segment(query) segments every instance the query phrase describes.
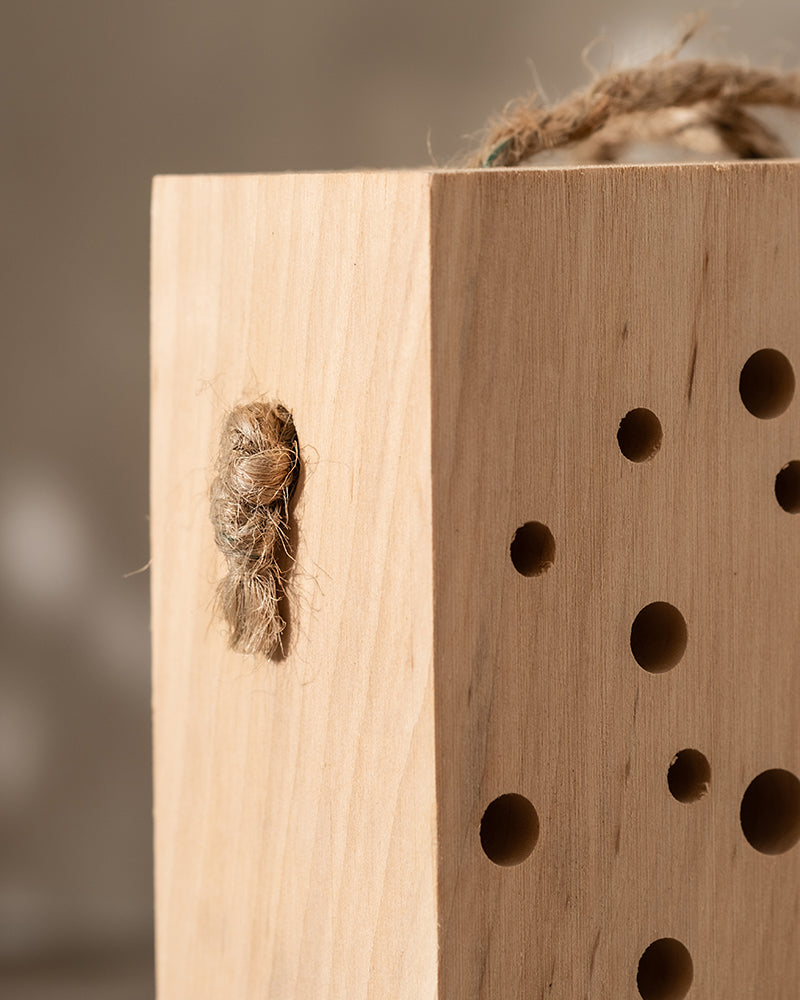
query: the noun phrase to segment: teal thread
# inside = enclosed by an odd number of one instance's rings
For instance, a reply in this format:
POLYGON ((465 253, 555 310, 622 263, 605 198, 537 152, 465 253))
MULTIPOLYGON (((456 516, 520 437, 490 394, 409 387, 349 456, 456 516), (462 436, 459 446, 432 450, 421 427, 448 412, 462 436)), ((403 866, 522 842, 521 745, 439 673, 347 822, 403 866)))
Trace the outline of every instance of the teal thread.
POLYGON ((512 138, 508 138, 492 150, 492 151, 483 163, 483 168, 493 167, 497 160, 507 149, 512 142, 512 138))

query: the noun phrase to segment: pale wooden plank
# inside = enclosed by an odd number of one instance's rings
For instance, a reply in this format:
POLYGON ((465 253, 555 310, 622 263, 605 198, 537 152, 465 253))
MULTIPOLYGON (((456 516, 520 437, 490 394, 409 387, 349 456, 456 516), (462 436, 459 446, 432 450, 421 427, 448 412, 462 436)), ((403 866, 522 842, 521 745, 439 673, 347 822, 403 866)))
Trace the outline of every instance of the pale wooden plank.
POLYGON ((152 460, 156 867, 159 998, 432 998, 436 980, 435 815, 432 680, 428 179, 422 175, 374 174, 370 176, 158 179, 155 184, 153 222, 153 415, 152 460), (211 613, 214 585, 222 570, 209 526, 207 496, 223 411, 238 401, 262 395, 281 397, 293 410, 305 459, 305 481, 296 507, 299 535, 291 652, 282 663, 231 654, 211 613))
POLYGON ((739 372, 752 351, 773 346, 800 366, 797 164, 736 164, 476 172, 163 180, 156 188, 154 238, 154 645, 159 983, 162 996, 434 997, 446 1000, 519 996, 635 998, 638 957, 656 937, 675 936, 695 961, 691 997, 796 996, 800 847, 774 857, 760 854, 743 839, 738 805, 750 779, 771 766, 800 773, 797 603, 800 519, 780 509, 773 494, 775 473, 800 452, 796 406, 774 420, 756 420, 738 398, 739 372), (231 402, 260 393, 279 394, 292 408, 312 460, 299 506, 301 590, 292 655, 272 669, 227 654, 209 608, 218 565, 207 526, 205 494, 220 415, 231 402), (530 857, 515 867, 494 866, 481 849, 480 820, 491 799, 504 792, 524 793, 538 809, 541 835, 530 857), (687 619, 687 653, 669 673, 645 673, 630 653, 630 625, 643 604, 672 601, 687 619), (555 565, 539 577, 521 577, 508 558, 511 536, 527 520, 543 520, 556 538, 555 565), (638 405, 654 410, 664 430, 663 446, 650 462, 630 463, 615 439, 621 417, 638 405), (671 798, 665 775, 673 754, 687 746, 704 752, 712 764, 710 793, 689 805, 671 798))

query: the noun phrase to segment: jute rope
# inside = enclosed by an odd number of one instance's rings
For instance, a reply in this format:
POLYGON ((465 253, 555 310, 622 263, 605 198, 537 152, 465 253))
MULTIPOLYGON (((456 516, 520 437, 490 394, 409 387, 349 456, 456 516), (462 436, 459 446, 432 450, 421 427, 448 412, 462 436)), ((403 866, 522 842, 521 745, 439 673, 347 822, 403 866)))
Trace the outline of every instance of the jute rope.
POLYGON ((739 107, 711 103, 688 108, 670 108, 659 111, 634 113, 613 121, 576 147, 579 161, 593 163, 616 163, 623 157, 628 147, 634 142, 655 143, 667 143, 711 156, 727 152, 740 159, 780 159, 791 155, 783 141, 756 118, 739 107))
POLYGON ((227 559, 227 574, 219 585, 218 600, 221 614, 228 626, 230 647, 240 652, 272 655, 279 649, 285 624, 281 609, 291 557, 288 534, 289 504, 296 487, 300 468, 298 440, 291 414, 281 403, 252 402, 238 407, 228 414, 222 431, 216 477, 211 488, 211 516, 216 543, 227 559))
POLYGON ((538 105, 536 97, 511 104, 490 127, 482 147, 469 161, 471 167, 513 167, 546 150, 555 150, 591 139, 587 158, 607 162, 617 158, 622 148, 635 138, 681 140, 691 128, 713 130, 727 149, 741 158, 782 158, 790 155, 780 139, 746 110, 747 106, 770 106, 800 110, 800 70, 787 73, 698 60, 674 61, 675 54, 697 29, 692 27, 675 49, 637 68, 614 71, 598 78, 589 88, 575 93, 557 106, 549 108, 538 105))

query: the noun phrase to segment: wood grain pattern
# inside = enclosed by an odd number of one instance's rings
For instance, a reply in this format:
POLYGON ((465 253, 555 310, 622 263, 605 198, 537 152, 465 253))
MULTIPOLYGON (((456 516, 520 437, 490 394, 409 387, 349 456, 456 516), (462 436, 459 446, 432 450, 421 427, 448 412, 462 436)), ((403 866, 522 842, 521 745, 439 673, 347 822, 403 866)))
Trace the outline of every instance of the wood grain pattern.
POLYGON ((741 405, 739 370, 754 351, 768 346, 784 352, 800 373, 800 167, 794 164, 485 173, 434 178, 432 240, 434 554, 436 586, 435 658, 442 998, 637 998, 637 962, 649 943, 667 936, 683 941, 694 961, 693 998, 797 997, 800 980, 800 848, 773 858, 755 852, 744 839, 738 818, 741 798, 750 780, 768 767, 800 772, 800 615, 800 519, 781 510, 772 491, 776 472, 800 452, 800 398, 777 420, 757 420, 741 405), (489 864, 474 833, 489 802, 506 791, 524 794, 538 809, 541 836, 529 860, 512 869, 489 864), (670 602, 683 613, 689 634, 685 656, 673 670, 655 675, 639 668, 630 651, 631 624, 641 608, 653 601, 670 602), (546 523, 556 540, 555 565, 539 577, 522 577, 508 558, 514 530, 530 520, 546 523), (642 406, 656 413, 663 427, 663 445, 651 461, 632 463, 622 456, 616 434, 624 414, 642 406), (672 756, 686 747, 700 750, 711 762, 710 794, 690 805, 671 798, 666 775, 672 756))
POLYGON ((435 810, 433 723, 430 446, 428 181, 424 176, 158 179, 153 212, 153 395, 152 472, 157 964, 159 998, 329 998, 434 996, 436 975, 435 810), (277 664, 231 653, 212 611, 214 588, 223 568, 211 539, 207 496, 223 413, 231 404, 265 394, 290 404, 303 448, 304 476, 295 508, 298 538, 291 654, 277 664))
MULTIPOLYGON (((638 1000, 638 961, 651 941, 677 938, 693 959, 690 1000, 796 1000, 800 981, 800 845, 774 856, 756 851, 743 836, 739 805, 751 779, 773 767, 800 775, 800 520, 775 500, 775 476, 800 454, 800 393, 779 417, 759 420, 742 405, 738 378, 747 359, 762 347, 778 350, 800 374, 800 164, 747 164, 165 179, 155 182, 153 239, 153 597, 158 976, 159 998, 471 1000, 522 998, 638 1000), (298 503, 297 589, 287 659, 272 664, 230 654, 210 610, 219 566, 207 517, 207 490, 222 412, 235 402, 263 394, 292 408, 307 464, 298 503), (481 822, 489 803, 507 792, 526 796, 538 812, 539 840, 524 862, 497 866, 481 848, 481 822), (674 604, 686 621, 686 651, 673 669, 648 673, 631 654, 631 623, 651 601, 674 604), (537 576, 518 574, 508 552, 517 527, 541 521, 556 540, 553 565, 537 576), (664 441, 649 461, 624 457, 616 436, 623 416, 642 407, 658 416, 664 441), (676 801, 666 779, 672 758, 686 747, 703 752, 711 767, 708 791, 694 802, 676 801)), ((658 997, 685 995, 667 968, 658 997)))

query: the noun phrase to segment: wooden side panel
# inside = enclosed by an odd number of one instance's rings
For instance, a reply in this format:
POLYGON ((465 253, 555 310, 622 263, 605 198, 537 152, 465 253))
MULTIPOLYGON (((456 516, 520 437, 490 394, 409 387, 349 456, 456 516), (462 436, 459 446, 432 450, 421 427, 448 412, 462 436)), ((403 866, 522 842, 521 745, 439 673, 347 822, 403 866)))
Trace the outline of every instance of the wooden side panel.
MULTIPOLYGON (((744 407, 738 386, 747 358, 764 347, 780 351, 800 377, 800 165, 772 163, 439 174, 432 187, 433 456, 437 766, 440 824, 441 1000, 665 998, 797 1000, 800 977, 800 845, 774 856, 756 850, 744 837, 739 809, 751 779, 774 768, 800 775, 800 517, 776 502, 775 477, 788 462, 800 460, 800 392, 781 416, 759 420, 744 407), (539 839, 526 861, 498 866, 484 853, 479 834, 486 807, 506 792, 526 797, 538 811, 539 839), (631 647, 632 622, 651 601, 672 604, 686 620, 686 650, 675 667, 655 674, 638 665, 631 647), (662 424, 663 444, 650 461, 630 461, 617 443, 621 419, 635 408, 648 408, 662 424), (553 533, 555 561, 539 575, 521 576, 509 556, 516 529, 537 521, 553 533), (667 781, 671 760, 685 748, 702 752, 711 767, 708 793, 688 803, 674 799, 667 781), (661 968, 638 967, 648 945, 666 937, 680 942, 691 956, 692 971, 678 945, 663 945, 661 968)), ((753 821, 767 836, 800 833, 800 807, 790 782, 755 801, 753 821)), ((527 847, 522 813, 483 826, 500 852, 527 847)), ((680 650, 680 629, 660 637, 658 621, 646 633, 652 655, 680 650)), ((700 795, 704 780, 689 767, 683 778, 700 795)), ((782 391, 778 374, 762 391, 777 398, 782 391)))
POLYGON ((418 1000, 436 995, 435 798, 432 659, 432 564, 430 470, 429 177, 418 173, 321 176, 166 178, 155 181, 153 220, 152 381, 152 510, 155 794, 158 993, 160 1000, 335 1000, 418 1000), (208 492, 223 412, 237 401, 279 397, 294 413, 305 465, 295 515, 299 532, 289 655, 280 663, 232 654, 212 613, 215 585, 222 572, 208 518, 208 492))

